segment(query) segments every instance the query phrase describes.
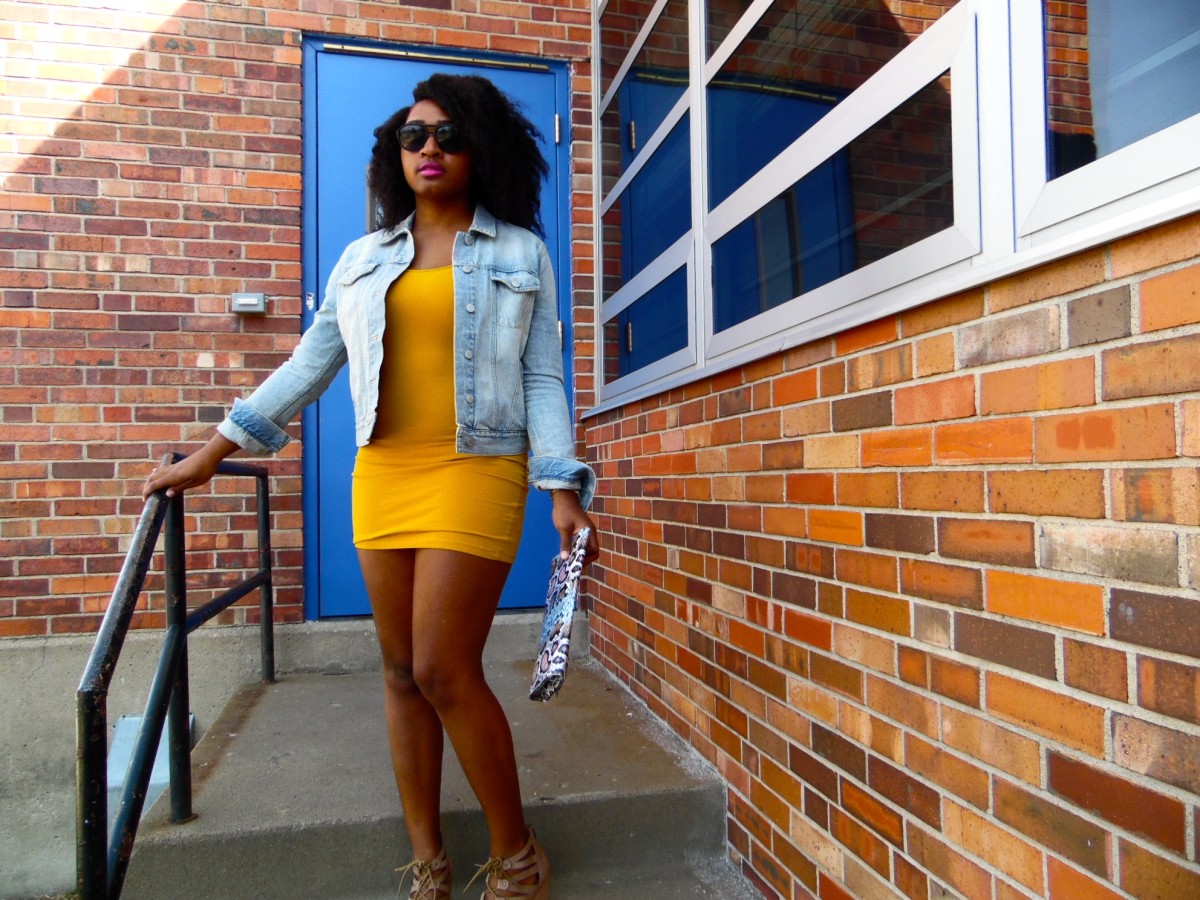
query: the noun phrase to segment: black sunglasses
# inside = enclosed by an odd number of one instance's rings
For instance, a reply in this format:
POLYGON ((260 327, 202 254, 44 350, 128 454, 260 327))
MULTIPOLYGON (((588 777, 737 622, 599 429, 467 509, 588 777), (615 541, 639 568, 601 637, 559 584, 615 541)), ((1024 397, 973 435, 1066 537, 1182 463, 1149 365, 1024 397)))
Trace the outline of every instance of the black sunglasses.
POLYGON ((431 125, 415 122, 402 125, 396 132, 397 140, 403 149, 410 152, 419 152, 425 145, 431 133, 438 147, 445 153, 458 153, 466 147, 465 138, 454 123, 445 123, 431 125))

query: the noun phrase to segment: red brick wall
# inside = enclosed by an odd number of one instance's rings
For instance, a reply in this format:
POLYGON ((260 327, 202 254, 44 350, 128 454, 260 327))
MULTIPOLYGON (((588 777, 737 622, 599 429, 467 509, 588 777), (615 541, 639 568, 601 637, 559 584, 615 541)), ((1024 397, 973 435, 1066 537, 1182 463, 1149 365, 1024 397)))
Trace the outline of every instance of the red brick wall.
MULTIPOLYGON (((590 68, 590 7, 586 0, 505 3, 500 0, 416 0, 404 3, 343 2, 297 5, 251 0, 247 3, 181 2, 171 16, 41 2, 0 2, 5 80, 0 116, 0 360, 0 636, 93 631, 107 603, 140 509, 139 484, 164 451, 197 446, 235 396, 260 382, 289 352, 298 338, 300 306, 301 35, 308 32, 572 60, 574 75, 572 111, 574 172, 579 189, 572 197, 576 303, 590 304, 590 68), (239 319, 227 312, 230 291, 265 290, 269 315, 239 319)), ((220 571, 256 560, 252 502, 242 499, 248 483, 222 479, 188 502, 190 598, 197 603, 231 578, 220 571)), ((268 463, 272 477, 277 602, 281 621, 303 618, 299 442, 268 463)), ((134 624, 161 624, 161 602, 151 594, 134 624)), ((227 612, 224 622, 244 622, 257 612, 253 605, 227 612)), ((581 359, 591 353, 590 327, 577 326, 581 359)), ((585 375, 577 402, 584 409, 594 401, 585 375)))
POLYGON ((890 897, 881 882, 907 897, 1061 897, 1199 897, 1200 666, 1200 217, 1191 217, 589 419, 586 440, 602 485, 596 506, 607 541, 592 583, 594 653, 658 714, 717 766, 728 781, 730 839, 736 856, 767 897, 890 897))

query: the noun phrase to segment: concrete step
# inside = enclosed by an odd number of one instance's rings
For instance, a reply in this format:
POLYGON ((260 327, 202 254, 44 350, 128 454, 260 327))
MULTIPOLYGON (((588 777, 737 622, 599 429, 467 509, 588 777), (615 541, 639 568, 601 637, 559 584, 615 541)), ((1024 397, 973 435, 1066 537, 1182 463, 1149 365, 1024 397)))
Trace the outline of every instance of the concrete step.
MULTIPOLYGON (((316 900, 363 900, 396 896, 396 868, 410 858, 388 756, 379 673, 289 676, 270 686, 253 685, 241 690, 209 730, 194 753, 196 819, 178 826, 166 821, 165 797, 146 817, 139 832, 124 895, 131 900, 312 898, 316 900)), ((555 900, 610 897, 718 897, 734 900, 758 896, 725 860, 725 792, 717 776, 587 657, 574 659, 564 691, 547 705, 526 700, 531 662, 493 658, 487 662, 488 676, 511 720, 527 813, 552 859, 555 900)), ((456 862, 457 897, 488 849, 483 816, 448 745, 442 800, 446 849, 456 862)))

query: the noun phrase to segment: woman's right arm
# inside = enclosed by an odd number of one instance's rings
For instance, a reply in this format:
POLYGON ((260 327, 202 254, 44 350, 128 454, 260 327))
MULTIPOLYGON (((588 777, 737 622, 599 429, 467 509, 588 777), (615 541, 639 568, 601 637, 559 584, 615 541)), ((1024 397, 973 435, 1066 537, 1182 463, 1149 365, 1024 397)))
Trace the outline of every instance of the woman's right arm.
POLYGON ((220 462, 240 447, 217 432, 204 447, 175 464, 156 468, 149 476, 143 487, 142 496, 144 500, 157 490, 165 488, 166 496, 171 497, 180 491, 201 486, 211 480, 220 462))
POLYGON ((220 462, 240 448, 259 456, 280 450, 290 440, 284 428, 297 413, 326 389, 346 359, 346 351, 337 320, 337 279, 342 264, 339 260, 328 281, 324 301, 290 357, 277 369, 248 398, 235 400, 233 411, 218 427, 218 431, 202 448, 174 465, 156 467, 143 486, 143 499, 163 487, 169 497, 180 491, 201 486, 211 480, 220 462))

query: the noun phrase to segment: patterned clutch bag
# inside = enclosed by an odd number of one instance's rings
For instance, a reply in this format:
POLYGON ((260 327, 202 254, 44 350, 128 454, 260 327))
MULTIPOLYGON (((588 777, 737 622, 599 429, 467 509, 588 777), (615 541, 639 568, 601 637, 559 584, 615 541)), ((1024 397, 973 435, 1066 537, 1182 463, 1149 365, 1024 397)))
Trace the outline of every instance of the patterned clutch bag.
POLYGON ((529 696, 531 700, 548 701, 560 688, 565 678, 567 668, 572 620, 576 609, 580 580, 590 529, 585 528, 576 534, 572 547, 566 560, 556 555, 553 560, 539 645, 540 650, 535 665, 529 696))

